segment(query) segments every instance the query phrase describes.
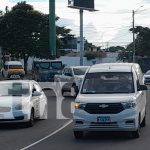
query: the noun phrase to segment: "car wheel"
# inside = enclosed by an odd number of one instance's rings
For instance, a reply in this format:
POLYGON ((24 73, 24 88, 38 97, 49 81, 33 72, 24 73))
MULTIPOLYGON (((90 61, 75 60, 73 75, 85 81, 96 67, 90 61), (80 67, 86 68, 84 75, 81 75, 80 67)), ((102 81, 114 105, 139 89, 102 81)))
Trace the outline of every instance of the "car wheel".
POLYGON ((45 108, 42 116, 41 119, 44 120, 48 119, 48 117, 47 106, 45 108))
POLYGON ((65 94, 65 92, 62 88, 61 93, 64 98, 65 96, 64 92, 65 94))
POLYGON ((34 118, 35 120, 34 115, 34 110, 32 109, 31 111, 29 123, 28 121, 27 126, 29 127, 33 127, 34 125, 34 118))
POLYGON ((73 91, 73 95, 71 91, 71 95, 74 97, 77 97, 78 93, 78 87, 75 85, 72 86, 73 91))
POLYGON ((135 138, 139 138, 140 136, 141 127, 140 122, 140 116, 139 116, 138 129, 137 130, 132 132, 132 137, 135 138))
POLYGON ((82 139, 83 137, 83 131, 74 131, 74 137, 77 139, 82 139))

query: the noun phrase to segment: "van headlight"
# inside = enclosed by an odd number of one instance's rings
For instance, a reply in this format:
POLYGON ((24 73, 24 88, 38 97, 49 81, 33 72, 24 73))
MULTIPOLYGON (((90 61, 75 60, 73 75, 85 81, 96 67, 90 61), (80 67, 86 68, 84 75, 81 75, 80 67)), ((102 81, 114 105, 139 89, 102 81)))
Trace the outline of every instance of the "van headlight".
POLYGON ((122 103, 124 109, 129 109, 137 107, 136 106, 136 102, 132 101, 128 101, 130 102, 126 102, 122 103))
POLYGON ((16 104, 14 107, 15 110, 22 110, 22 104, 16 104))
POLYGON ((77 109, 84 109, 86 106, 86 104, 84 103, 75 102, 74 104, 74 108, 77 109))

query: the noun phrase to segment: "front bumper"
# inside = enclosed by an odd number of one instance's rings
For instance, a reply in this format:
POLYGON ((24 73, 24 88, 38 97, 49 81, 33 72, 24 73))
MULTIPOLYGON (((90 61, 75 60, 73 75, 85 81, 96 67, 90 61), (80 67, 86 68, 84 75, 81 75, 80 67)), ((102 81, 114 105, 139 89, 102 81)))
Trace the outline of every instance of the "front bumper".
POLYGON ((74 131, 136 131, 138 127, 138 114, 135 109, 127 110, 125 110, 117 114, 90 114, 82 110, 76 109, 73 118, 73 127, 74 131), (111 118, 111 121, 109 122, 98 122, 97 119, 99 117, 103 117, 106 116, 111 118))
POLYGON ((8 123, 23 122, 28 122, 30 120, 30 116, 28 111, 23 111, 19 110, 21 111, 15 111, 2 113, 1 111, 0 116, 0 123, 8 123))

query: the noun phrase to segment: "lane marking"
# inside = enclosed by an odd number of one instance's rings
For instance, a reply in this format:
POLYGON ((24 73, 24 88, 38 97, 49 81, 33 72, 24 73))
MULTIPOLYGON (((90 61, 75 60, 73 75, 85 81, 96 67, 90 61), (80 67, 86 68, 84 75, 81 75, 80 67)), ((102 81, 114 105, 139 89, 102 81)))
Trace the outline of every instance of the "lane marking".
POLYGON ((69 121, 60 128, 53 132, 41 139, 25 147, 20 149, 21 150, 26 150, 31 147, 32 147, 41 142, 47 139, 48 138, 49 138, 54 135, 61 131, 62 130, 73 122, 71 119, 70 121, 69 121))

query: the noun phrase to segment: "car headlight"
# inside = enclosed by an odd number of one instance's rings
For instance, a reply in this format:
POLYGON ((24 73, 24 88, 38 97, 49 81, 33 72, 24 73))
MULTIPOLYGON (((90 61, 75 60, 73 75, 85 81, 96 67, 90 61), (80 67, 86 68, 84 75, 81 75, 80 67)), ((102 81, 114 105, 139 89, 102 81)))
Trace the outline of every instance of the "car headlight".
POLYGON ((124 108, 125 109, 129 109, 137 107, 136 106, 136 102, 132 101, 128 101, 130 102, 126 102, 122 103, 122 104, 124 108))
POLYGON ((86 106, 86 104, 84 103, 75 102, 74 104, 74 108, 77 109, 84 109, 86 106))
POLYGON ((22 104, 17 104, 14 106, 15 110, 22 110, 22 104))

